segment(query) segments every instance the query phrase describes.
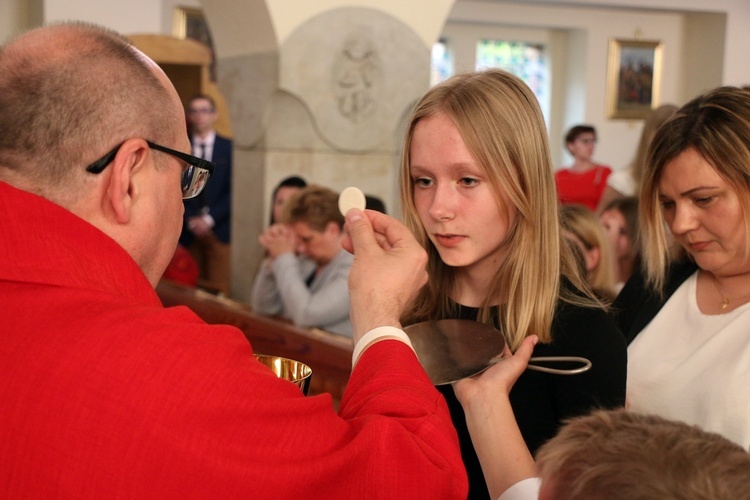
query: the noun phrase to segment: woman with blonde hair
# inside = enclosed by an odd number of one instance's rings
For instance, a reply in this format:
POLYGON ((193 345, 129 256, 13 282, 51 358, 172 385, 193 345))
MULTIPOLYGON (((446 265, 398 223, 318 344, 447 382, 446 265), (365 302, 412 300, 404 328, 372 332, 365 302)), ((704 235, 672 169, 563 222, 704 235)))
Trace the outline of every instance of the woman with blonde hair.
MULTIPOLYGON (((495 326, 513 351, 529 336, 537 334, 540 342, 534 347, 534 356, 584 356, 593 362, 590 372, 568 377, 527 370, 518 380, 509 397, 524 439, 532 453, 556 433, 564 419, 589 412, 593 407, 616 407, 624 404, 626 353, 623 337, 579 272, 573 250, 564 241, 558 218, 558 206, 546 128, 535 96, 520 79, 499 69, 455 76, 429 90, 416 106, 408 124, 402 158, 401 193, 405 222, 427 251, 430 280, 404 315, 403 324, 447 318, 477 320, 495 326)), ((461 441, 463 459, 470 478, 470 498, 487 498, 488 492, 466 425, 463 412, 451 386, 441 386, 461 441)))
POLYGON ((615 304, 621 328, 629 341, 628 398, 631 410, 684 421, 723 435, 747 449, 750 445, 750 347, 747 324, 750 320, 750 92, 734 87, 722 87, 710 91, 690 101, 659 129, 652 144, 641 188, 639 206, 642 259, 645 275, 637 271, 624 287, 615 304))
POLYGON ((580 252, 582 271, 590 287, 599 297, 608 302, 612 301, 616 295, 616 273, 615 258, 612 246, 599 219, 594 212, 581 204, 562 205, 560 215, 564 234, 569 237, 570 241, 580 252))

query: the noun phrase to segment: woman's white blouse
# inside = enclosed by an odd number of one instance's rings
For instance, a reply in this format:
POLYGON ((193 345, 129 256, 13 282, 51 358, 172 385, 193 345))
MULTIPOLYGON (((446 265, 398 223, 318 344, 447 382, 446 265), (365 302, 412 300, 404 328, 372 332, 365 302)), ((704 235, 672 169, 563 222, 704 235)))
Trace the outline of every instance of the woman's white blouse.
POLYGON ((629 346, 628 356, 627 403, 630 410, 659 415, 663 417, 698 425, 706 430, 718 433, 750 450, 750 302, 726 314, 706 315, 699 311, 696 298, 697 273, 694 274, 682 284, 654 318, 629 346))

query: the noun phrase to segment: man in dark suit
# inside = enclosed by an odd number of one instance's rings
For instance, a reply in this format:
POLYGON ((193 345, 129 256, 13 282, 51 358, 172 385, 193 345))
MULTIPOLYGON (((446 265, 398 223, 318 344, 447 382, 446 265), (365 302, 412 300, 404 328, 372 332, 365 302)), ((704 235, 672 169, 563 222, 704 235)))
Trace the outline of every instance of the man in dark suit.
POLYGON ((200 274, 198 284, 214 291, 228 295, 230 291, 230 251, 231 203, 232 141, 217 134, 214 125, 218 117, 214 100, 207 95, 198 95, 190 99, 186 114, 190 126, 192 151, 194 155, 214 162, 217 165, 210 182, 199 196, 185 201, 185 220, 180 243, 188 248, 199 264, 200 274))

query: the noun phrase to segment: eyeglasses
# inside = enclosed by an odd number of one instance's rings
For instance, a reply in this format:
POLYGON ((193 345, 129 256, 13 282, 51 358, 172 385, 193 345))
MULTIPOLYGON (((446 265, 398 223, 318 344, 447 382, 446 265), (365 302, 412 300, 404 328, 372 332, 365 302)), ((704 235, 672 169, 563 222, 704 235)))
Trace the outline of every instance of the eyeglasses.
POLYGON ((215 110, 214 109, 206 108, 197 108, 193 109, 188 109, 188 114, 192 115, 197 114, 211 114, 215 112, 215 110))
POLYGON ((575 140, 577 141, 587 145, 593 144, 596 144, 597 140, 596 138, 579 138, 575 140))
MULTIPOLYGON (((208 179, 215 169, 215 164, 207 160, 183 153, 157 144, 149 141, 146 141, 150 148, 171 155, 189 164, 182 174, 181 185, 183 199, 190 199, 200 194, 205 186, 208 179)), ((114 159, 122 144, 120 144, 101 158, 86 167, 86 171, 96 174, 101 173, 114 159)))

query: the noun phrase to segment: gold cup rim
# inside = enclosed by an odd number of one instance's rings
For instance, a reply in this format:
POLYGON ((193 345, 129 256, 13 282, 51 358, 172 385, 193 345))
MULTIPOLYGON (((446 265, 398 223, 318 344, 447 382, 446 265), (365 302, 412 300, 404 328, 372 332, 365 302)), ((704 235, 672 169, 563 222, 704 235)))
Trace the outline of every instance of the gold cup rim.
POLYGON ((267 367, 278 377, 291 382, 298 386, 306 396, 309 387, 309 383, 312 373, 310 366, 300 361, 281 356, 255 353, 254 356, 260 363, 267 367))

